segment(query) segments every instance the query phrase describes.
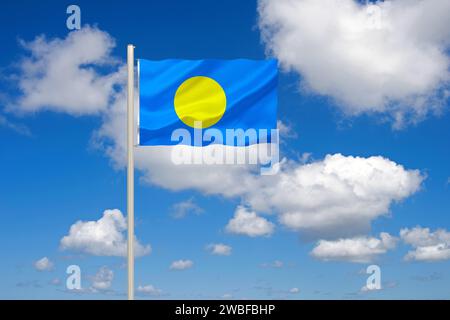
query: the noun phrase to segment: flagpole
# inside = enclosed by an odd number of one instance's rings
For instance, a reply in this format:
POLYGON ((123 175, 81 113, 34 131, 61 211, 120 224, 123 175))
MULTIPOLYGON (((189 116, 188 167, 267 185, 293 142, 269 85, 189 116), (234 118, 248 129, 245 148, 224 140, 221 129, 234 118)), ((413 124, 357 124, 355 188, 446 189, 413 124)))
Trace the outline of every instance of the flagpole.
POLYGON ((127 47, 127 64, 128 72, 127 95, 127 151, 128 155, 127 176, 127 211, 128 239, 127 254, 128 276, 128 300, 134 300, 134 46, 130 44, 127 47))

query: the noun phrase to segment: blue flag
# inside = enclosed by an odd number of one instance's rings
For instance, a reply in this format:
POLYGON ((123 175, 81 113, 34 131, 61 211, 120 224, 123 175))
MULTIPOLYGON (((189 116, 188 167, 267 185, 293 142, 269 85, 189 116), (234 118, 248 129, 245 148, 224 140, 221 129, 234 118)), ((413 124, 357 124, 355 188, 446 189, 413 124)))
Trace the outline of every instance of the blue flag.
POLYGON ((180 139, 179 129, 193 136, 201 130, 206 138, 201 140, 200 145, 207 145, 213 143, 241 146, 270 141, 270 131, 277 128, 277 60, 249 60, 245 59, 229 60, 186 60, 170 59, 159 61, 139 60, 139 145, 171 145, 180 144, 199 145, 195 139, 180 139), (231 135, 230 131, 247 132, 249 130, 269 134, 267 140, 261 139, 261 135, 246 135, 246 139, 227 139, 227 134, 231 135), (222 138, 217 137, 221 134, 222 138))

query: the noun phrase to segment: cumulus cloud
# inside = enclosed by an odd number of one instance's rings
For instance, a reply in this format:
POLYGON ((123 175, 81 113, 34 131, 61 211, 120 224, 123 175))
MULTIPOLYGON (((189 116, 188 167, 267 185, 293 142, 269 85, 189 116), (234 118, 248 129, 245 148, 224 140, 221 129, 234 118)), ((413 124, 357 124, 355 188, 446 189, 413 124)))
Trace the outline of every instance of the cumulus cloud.
POLYGON ((210 244, 206 246, 206 248, 211 254, 216 255, 222 255, 227 256, 231 255, 232 251, 232 247, 221 243, 216 243, 218 244, 210 244))
POLYGON ((322 1, 310 0, 259 0, 258 5, 260 31, 268 53, 278 58, 282 66, 287 70, 297 72, 301 77, 301 85, 304 89, 333 98, 346 114, 355 115, 367 112, 385 113, 391 115, 397 125, 402 125, 408 115, 415 121, 441 108, 449 95, 449 72, 450 60, 448 54, 450 43, 450 2, 446 0, 406 0, 367 2, 363 3, 353 0, 326 0, 322 1))
POLYGON ((346 239, 340 239, 331 241, 327 240, 320 240, 310 254, 317 259, 328 261, 344 261, 360 263, 367 263, 372 261, 377 257, 392 249, 396 246, 397 239, 385 232, 380 233, 380 238, 368 237, 358 237, 346 239))
POLYGON ((443 229, 439 229, 433 232, 431 232, 429 228, 425 228, 418 226, 411 229, 405 228, 400 231, 400 236, 404 243, 412 246, 414 250, 408 252, 404 259, 409 261, 411 260, 432 262, 446 260, 450 259, 450 232, 443 229))
POLYGON ((41 271, 49 271, 53 270, 54 266, 54 264, 49 258, 45 257, 42 258, 34 262, 34 266, 36 270, 41 271))
POLYGON ((157 288, 152 285, 143 285, 145 286, 139 285, 137 288, 137 292, 143 294, 143 295, 156 296, 160 296, 162 292, 162 290, 157 288))
POLYGON ((91 281, 91 288, 95 291, 99 290, 100 291, 104 291, 110 289, 112 282, 114 278, 114 272, 107 267, 103 265, 98 271, 92 278, 91 281))
POLYGON ((172 262, 169 268, 172 270, 185 270, 190 268, 193 267, 193 261, 189 260, 178 260, 173 262, 172 262))
MULTIPOLYGON (((404 199, 418 190, 423 179, 419 171, 413 170, 405 170, 402 166, 382 157, 375 157, 363 158, 337 154, 325 156, 325 159, 302 165, 294 162, 290 162, 283 164, 280 171, 276 176, 262 177, 258 180, 250 181, 243 196, 245 200, 254 210, 262 212, 278 212, 279 221, 288 228, 317 235, 345 236, 358 234, 369 230, 371 221, 389 212, 389 208, 392 202, 404 199)), ((241 176, 241 184, 246 183, 241 176)))
POLYGON ((195 203, 193 198, 190 198, 190 199, 174 204, 171 209, 171 214, 173 218, 178 219, 184 218, 187 215, 191 213, 198 215, 204 212, 204 211, 199 205, 195 203))
POLYGON ((240 205, 236 210, 234 217, 230 220, 226 226, 226 231, 230 233, 242 235, 246 235, 251 237, 266 236, 270 236, 274 231, 275 225, 266 219, 257 215, 256 212, 250 211, 246 208, 240 205))
MULTIPOLYGON (((127 229, 126 219, 117 208, 112 210, 105 210, 102 217, 96 221, 78 221, 70 227, 69 234, 63 237, 60 241, 60 247, 64 250, 72 250, 98 256, 114 256, 125 257, 127 253, 127 239, 125 234, 127 229)), ((134 243, 136 256, 148 255, 151 251, 150 245, 143 245, 135 238, 134 243)))
MULTIPOLYGON (((418 170, 407 170, 401 165, 380 156, 364 158, 360 157, 346 156, 340 154, 328 155, 324 159, 308 163, 284 160, 280 164, 280 171, 275 176, 260 176, 253 165, 173 165, 172 158, 173 147, 149 147, 136 149, 136 167, 141 170, 144 182, 175 191, 191 189, 210 195, 219 195, 228 198, 238 198, 253 211, 259 212, 276 213, 281 223, 291 229, 312 234, 343 236, 354 235, 369 230, 371 222, 375 219, 388 213, 391 203, 405 199, 418 191, 424 178, 418 170)), ((99 141, 113 141, 104 148, 118 168, 125 164, 126 146, 125 131, 126 127, 124 103, 117 105, 116 113, 112 113, 97 132, 96 137, 99 141)), ((214 146, 204 148, 208 153, 208 148, 228 150, 229 146, 214 146)), ((198 148, 185 147, 195 154, 203 152, 198 148)), ((256 146, 249 146, 245 152, 254 153, 256 146)))
MULTIPOLYGON (((135 148, 135 162, 144 182, 175 191, 191 189, 210 195, 217 195, 232 199, 240 199, 246 209, 239 207, 235 212, 241 212, 240 219, 232 218, 233 225, 244 220, 250 226, 238 225, 242 229, 251 229, 255 220, 261 222, 267 230, 265 234, 273 233, 273 224, 257 214, 275 214, 280 223, 293 230, 308 234, 333 237, 355 235, 368 230, 373 220, 388 213, 392 202, 403 200, 419 190, 423 177, 418 170, 407 170, 401 165, 380 156, 364 158, 338 154, 328 155, 323 159, 308 163, 284 160, 280 164, 280 172, 273 176, 260 176, 256 165, 173 165, 172 160, 173 147, 158 147, 135 148)), ((75 114, 88 114, 100 112, 101 125, 93 134, 92 143, 107 155, 115 168, 122 169, 126 163, 126 94, 121 85, 127 79, 122 71, 123 65, 117 65, 117 70, 107 73, 100 73, 94 70, 111 61, 117 60, 109 54, 114 42, 108 34, 95 28, 86 27, 79 31, 72 32, 64 39, 47 39, 40 37, 25 47, 30 50, 31 67, 23 67, 21 76, 25 79, 33 79, 34 88, 46 88, 47 76, 37 77, 34 70, 43 75, 51 74, 54 67, 48 62, 47 51, 54 48, 72 71, 70 81, 61 80, 59 86, 63 87, 52 91, 52 98, 59 102, 51 103, 42 98, 25 98, 30 95, 26 85, 21 87, 23 101, 18 105, 29 105, 28 110, 52 110, 75 114), (97 82, 104 83, 103 90, 92 90, 99 96, 91 99, 89 94, 72 94, 70 90, 75 83, 81 82, 80 87, 88 87, 97 82), (86 43, 91 43, 93 48, 85 51, 86 43), (73 58, 64 56, 75 54, 73 58), (84 71, 88 72, 89 76, 84 76, 84 71), (81 102, 77 99, 88 99, 81 102)), ((259 152, 263 154, 268 145, 254 145, 247 148, 214 145, 204 148, 184 148, 194 154, 210 154, 213 150, 220 152, 232 151, 245 154, 259 152)), ((46 90, 35 90, 42 93, 46 90)))
POLYGON ((65 39, 47 39, 43 35, 30 42, 21 41, 22 46, 29 54, 20 61, 17 77, 21 96, 16 102, 8 107, 9 111, 26 112, 34 112, 42 110, 48 110, 68 113, 73 115, 96 114, 106 109, 110 103, 109 98, 115 91, 115 86, 124 83, 125 77, 125 68, 111 57, 111 50, 115 45, 114 41, 109 34, 96 28, 85 27, 78 31, 69 33, 65 39), (104 74, 98 69, 107 67, 119 70, 104 74))

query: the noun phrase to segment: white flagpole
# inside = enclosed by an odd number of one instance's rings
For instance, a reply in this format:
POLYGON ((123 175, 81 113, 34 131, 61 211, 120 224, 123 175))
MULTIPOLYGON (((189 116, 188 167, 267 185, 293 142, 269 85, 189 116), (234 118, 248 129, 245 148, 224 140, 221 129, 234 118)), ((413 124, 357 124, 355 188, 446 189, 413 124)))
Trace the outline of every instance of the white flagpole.
POLYGON ((128 246, 127 250, 128 278, 128 300, 134 300, 134 46, 129 44, 127 47, 127 65, 128 69, 127 100, 127 151, 128 155, 127 178, 127 202, 128 246))

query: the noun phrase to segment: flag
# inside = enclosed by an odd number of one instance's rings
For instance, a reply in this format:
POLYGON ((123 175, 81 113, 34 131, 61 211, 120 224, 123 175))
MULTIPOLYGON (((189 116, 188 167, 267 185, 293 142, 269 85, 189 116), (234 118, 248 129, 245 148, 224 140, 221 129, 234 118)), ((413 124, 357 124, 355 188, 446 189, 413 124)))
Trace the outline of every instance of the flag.
MULTIPOLYGON (((277 60, 250 60, 246 59, 226 60, 187 60, 171 59, 155 61, 139 59, 138 64, 139 90, 139 145, 173 145, 181 143, 193 145, 199 145, 194 139, 183 141, 173 139, 173 134, 178 128, 194 136, 195 132, 201 130, 205 135, 222 134, 223 139, 212 138, 201 141, 201 145, 207 145, 211 143, 218 143, 230 145, 248 145, 265 142, 260 135, 255 136, 251 135, 247 136, 244 141, 237 139, 226 139, 229 130, 244 132, 251 130, 264 133, 276 129, 277 95, 277 60)), ((269 135, 267 142, 271 142, 269 135)))

